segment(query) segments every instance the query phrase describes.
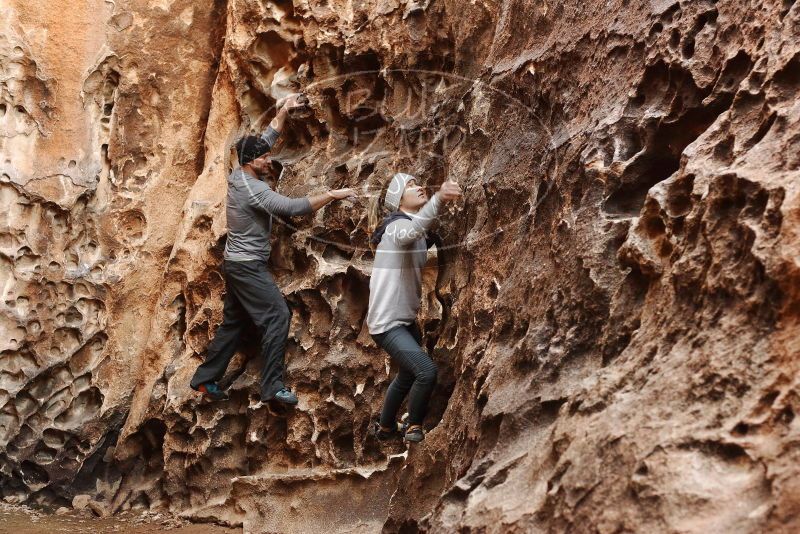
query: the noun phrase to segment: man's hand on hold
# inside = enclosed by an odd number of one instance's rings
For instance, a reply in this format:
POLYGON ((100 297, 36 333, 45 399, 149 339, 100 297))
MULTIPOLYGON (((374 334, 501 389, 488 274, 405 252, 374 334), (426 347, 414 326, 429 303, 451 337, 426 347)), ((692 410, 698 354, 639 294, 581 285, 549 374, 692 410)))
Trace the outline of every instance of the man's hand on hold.
POLYGON ((328 193, 334 200, 341 200, 346 199, 351 201, 356 199, 356 191, 351 188, 346 188, 344 189, 329 190, 328 193))
POLYGON ((303 97, 302 93, 292 93, 280 99, 276 103, 276 107, 278 110, 285 109, 288 111, 290 109, 296 107, 300 104, 299 100, 303 97))

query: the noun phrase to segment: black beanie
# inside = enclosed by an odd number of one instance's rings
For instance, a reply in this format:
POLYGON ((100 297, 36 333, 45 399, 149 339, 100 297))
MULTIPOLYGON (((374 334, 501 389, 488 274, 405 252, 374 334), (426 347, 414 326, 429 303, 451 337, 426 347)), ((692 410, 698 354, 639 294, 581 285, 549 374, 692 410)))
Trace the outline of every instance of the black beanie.
POLYGON ((269 152, 271 148, 271 144, 261 136, 251 135, 242 138, 235 144, 240 165, 245 165, 269 152))

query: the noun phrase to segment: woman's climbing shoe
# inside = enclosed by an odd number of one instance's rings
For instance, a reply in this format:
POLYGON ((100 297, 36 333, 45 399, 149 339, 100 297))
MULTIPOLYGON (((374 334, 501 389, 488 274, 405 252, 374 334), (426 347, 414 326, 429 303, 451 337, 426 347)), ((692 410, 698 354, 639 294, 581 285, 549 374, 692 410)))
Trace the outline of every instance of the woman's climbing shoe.
POLYGON ((393 439, 399 439, 403 434, 405 428, 404 424, 399 426, 395 423, 394 428, 385 428, 377 421, 373 423, 373 433, 379 441, 385 441, 393 439))
POLYGON ((203 396, 213 401, 219 401, 228 400, 229 397, 226 392, 221 389, 217 384, 213 382, 208 382, 210 383, 202 384, 196 389, 203 394, 203 396))
POLYGON ((424 438, 424 433, 422 427, 419 425, 412 425, 408 427, 405 433, 404 439, 408 442, 421 442, 424 438))

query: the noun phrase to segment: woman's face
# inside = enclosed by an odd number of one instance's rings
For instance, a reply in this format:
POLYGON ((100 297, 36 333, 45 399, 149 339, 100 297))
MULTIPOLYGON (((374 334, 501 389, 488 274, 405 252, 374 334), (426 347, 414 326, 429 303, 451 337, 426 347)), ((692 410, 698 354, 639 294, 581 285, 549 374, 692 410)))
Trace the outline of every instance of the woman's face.
POLYGON ((402 198, 401 196, 400 208, 406 210, 415 211, 422 207, 428 200, 428 199, 425 189, 417 184, 415 179, 412 179, 407 182, 402 198))

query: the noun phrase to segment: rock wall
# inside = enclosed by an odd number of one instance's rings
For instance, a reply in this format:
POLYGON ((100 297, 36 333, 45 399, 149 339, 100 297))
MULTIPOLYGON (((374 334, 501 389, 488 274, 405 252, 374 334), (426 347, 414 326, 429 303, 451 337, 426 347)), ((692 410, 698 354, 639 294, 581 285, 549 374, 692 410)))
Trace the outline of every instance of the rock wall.
POLYGON ((3 326, 0 378, 0 491, 7 500, 52 503, 90 492, 109 513, 128 508, 164 508, 188 517, 244 526, 248 532, 286 531, 697 532, 794 532, 799 527, 797 335, 800 302, 798 168, 800 65, 800 10, 794 2, 520 2, 391 1, 368 2, 232 0, 201 5, 182 0, 87 2, 78 7, 33 6, 12 0, 0 16, 0 112, 3 326), (233 163, 229 147, 239 135, 265 125, 276 99, 298 87, 310 95, 312 115, 290 122, 275 153, 277 188, 294 197, 330 187, 356 187, 363 195, 355 205, 333 204, 311 217, 277 224, 271 267, 293 310, 286 371, 302 402, 295 411, 280 412, 256 402, 256 334, 250 330, 224 381, 232 400, 221 405, 202 402, 186 385, 221 317, 225 178, 233 163), (388 382, 388 365, 364 325, 371 260, 368 213, 393 170, 414 172, 433 188, 449 176, 463 185, 466 198, 447 210, 439 227, 445 243, 428 265, 421 323, 440 374, 422 445, 379 444, 367 433, 388 382))
POLYGON ((202 165, 204 131, 224 29, 216 25, 225 12, 223 4, 201 9, 189 1, 151 5, 147 2, 127 2, 124 9, 101 0, 86 2, 4 2, 0 22, 0 145, 2 217, 0 260, 3 292, 0 379, 0 466, 3 497, 44 502, 71 497, 72 492, 95 487, 96 473, 126 418, 142 362, 153 311, 161 306, 159 288, 181 218, 180 211, 202 165))

